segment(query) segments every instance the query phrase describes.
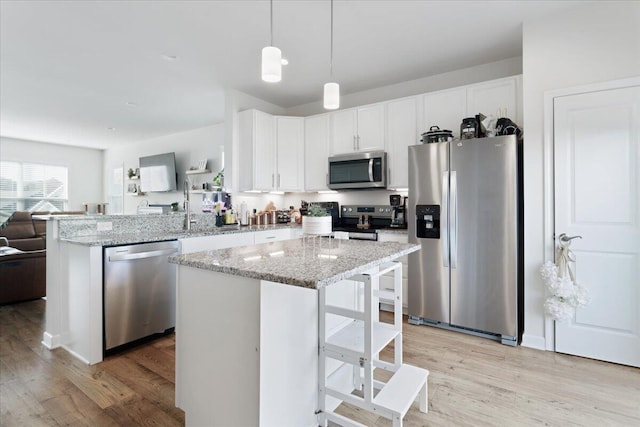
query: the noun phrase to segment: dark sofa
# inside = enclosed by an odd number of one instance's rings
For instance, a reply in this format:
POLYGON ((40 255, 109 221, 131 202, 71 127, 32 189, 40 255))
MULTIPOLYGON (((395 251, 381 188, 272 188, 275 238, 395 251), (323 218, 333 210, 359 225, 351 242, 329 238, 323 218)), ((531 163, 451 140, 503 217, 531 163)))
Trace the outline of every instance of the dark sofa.
POLYGON ((6 304, 35 299, 46 296, 46 236, 40 223, 37 231, 30 212, 15 212, 6 222, 0 232, 0 246, 7 246, 17 249, 22 252, 0 255, 0 304, 6 304))

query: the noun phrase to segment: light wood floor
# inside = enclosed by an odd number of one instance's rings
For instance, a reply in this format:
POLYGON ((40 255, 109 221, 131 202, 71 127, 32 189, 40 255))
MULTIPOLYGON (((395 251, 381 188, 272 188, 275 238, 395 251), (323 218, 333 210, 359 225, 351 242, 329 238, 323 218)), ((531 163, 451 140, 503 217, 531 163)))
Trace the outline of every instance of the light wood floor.
MULTIPOLYGON (((522 348, 511 348, 488 340, 424 326, 404 325, 404 358, 406 362, 429 369, 429 414, 421 414, 415 404, 405 418, 405 426, 509 426, 532 425, 571 426, 640 426, 640 370, 576 357, 522 348)), ((70 425, 75 426, 163 426, 184 425, 184 412, 174 407, 174 336, 166 337, 114 356, 95 366, 84 365, 62 350, 48 351, 40 344, 44 323, 44 300, 0 307, 0 426, 70 425)), ((389 421, 344 405, 338 411, 370 426, 391 426, 389 421)), ((391 360, 390 348, 381 358, 391 360)))

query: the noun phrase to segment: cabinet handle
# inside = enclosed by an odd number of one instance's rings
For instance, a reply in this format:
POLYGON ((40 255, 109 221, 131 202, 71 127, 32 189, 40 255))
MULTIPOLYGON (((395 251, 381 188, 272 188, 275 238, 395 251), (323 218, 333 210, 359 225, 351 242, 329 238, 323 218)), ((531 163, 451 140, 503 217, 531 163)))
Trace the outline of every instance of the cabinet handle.
POLYGON ((280 177, 280 173, 278 173, 277 176, 277 187, 280 188, 281 184, 280 177))
POLYGON ((357 150, 356 145, 356 137, 354 134, 353 139, 353 149, 356 150, 357 150))
POLYGON ((273 173, 272 176, 272 188, 275 187, 275 177, 273 173))
POLYGON ((329 175, 327 172, 326 177, 326 184, 328 187, 329 183, 329 175))
POLYGON ((360 150, 360 137, 358 134, 357 139, 357 150, 360 150))

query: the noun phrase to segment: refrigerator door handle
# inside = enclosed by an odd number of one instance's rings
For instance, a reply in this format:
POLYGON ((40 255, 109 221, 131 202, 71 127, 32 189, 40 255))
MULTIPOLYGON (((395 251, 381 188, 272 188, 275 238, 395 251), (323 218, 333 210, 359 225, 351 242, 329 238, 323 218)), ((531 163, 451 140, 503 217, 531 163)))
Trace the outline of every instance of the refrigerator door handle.
POLYGON ((451 247, 451 267, 456 269, 457 265, 457 247, 458 225, 457 197, 457 180, 456 171, 451 171, 451 200, 450 204, 451 216, 451 233, 450 231, 451 241, 450 245, 451 247))
POLYGON ((447 232, 448 228, 449 206, 449 171, 444 171, 442 177, 442 203, 441 226, 441 231, 440 236, 443 259, 443 267, 449 267, 449 233, 447 232))

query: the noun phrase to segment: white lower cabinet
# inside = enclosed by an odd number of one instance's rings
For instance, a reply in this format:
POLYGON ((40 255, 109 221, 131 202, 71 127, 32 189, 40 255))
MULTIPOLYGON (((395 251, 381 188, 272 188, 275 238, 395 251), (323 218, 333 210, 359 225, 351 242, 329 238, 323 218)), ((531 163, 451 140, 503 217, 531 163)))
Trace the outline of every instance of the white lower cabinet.
POLYGON ((254 244, 254 233, 249 232, 237 233, 220 235, 192 237, 179 240, 181 243, 181 253, 184 254, 208 250, 214 250, 240 246, 250 245, 254 244))
MULTIPOLYGON (((405 256, 398 259, 402 264, 402 291, 403 313, 407 314, 408 304, 408 257, 405 256)), ((385 242, 393 242, 408 243, 408 235, 403 233, 388 233, 383 231, 378 233, 378 241, 385 242)), ((390 291, 394 289, 394 281, 393 274, 389 273, 380 277, 379 285, 381 289, 390 291)), ((387 299, 381 297, 379 301, 380 303, 380 309, 386 311, 393 311, 393 300, 387 299)))
POLYGON ((215 250, 271 242, 287 240, 300 237, 302 232, 300 227, 295 227, 291 228, 283 228, 270 230, 252 231, 245 231, 220 235, 190 237, 190 238, 181 239, 181 253, 184 254, 209 250, 215 250))

